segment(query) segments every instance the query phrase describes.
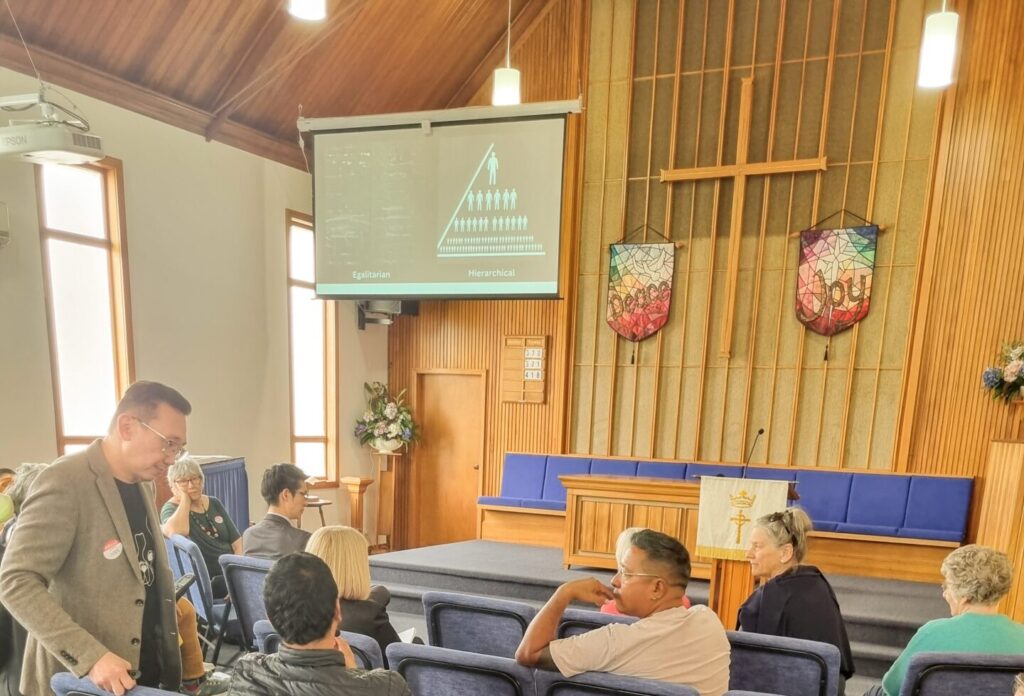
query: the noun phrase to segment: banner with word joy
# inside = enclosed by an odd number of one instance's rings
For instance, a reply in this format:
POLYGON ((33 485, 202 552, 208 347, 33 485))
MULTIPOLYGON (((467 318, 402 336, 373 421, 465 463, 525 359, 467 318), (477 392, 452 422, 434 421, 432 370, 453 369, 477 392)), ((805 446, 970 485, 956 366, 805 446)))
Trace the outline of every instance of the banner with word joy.
POLYGON ((700 479, 700 493, 696 555, 706 558, 743 560, 749 545, 749 535, 753 522, 762 516, 786 509, 790 482, 783 481, 705 476, 700 479))
POLYGON ((809 229, 801 232, 800 256, 797 279, 796 306, 797 319, 809 329, 824 336, 831 336, 849 328, 864 318, 869 310, 872 281, 879 229, 876 225, 839 229, 809 229))

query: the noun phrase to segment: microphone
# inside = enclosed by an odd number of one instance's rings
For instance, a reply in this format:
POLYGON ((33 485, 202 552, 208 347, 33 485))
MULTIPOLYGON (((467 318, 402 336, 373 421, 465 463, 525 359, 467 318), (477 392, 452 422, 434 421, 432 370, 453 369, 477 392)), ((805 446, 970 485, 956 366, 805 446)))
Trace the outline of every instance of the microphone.
POLYGON ((750 461, 751 457, 760 437, 764 434, 765 430, 762 426, 757 432, 753 443, 752 444, 744 463, 744 466, 749 466, 750 461))

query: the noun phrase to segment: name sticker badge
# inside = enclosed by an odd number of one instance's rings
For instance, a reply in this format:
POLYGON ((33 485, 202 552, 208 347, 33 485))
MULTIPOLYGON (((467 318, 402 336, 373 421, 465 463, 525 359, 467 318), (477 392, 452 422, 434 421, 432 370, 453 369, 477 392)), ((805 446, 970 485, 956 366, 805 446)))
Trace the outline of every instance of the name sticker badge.
POLYGON ((123 545, 118 539, 110 539, 103 545, 103 556, 108 560, 113 560, 119 557, 123 551, 123 545))
POLYGON ((218 524, 222 524, 224 521, 223 517, 219 515, 218 515, 214 517, 214 521, 218 524))

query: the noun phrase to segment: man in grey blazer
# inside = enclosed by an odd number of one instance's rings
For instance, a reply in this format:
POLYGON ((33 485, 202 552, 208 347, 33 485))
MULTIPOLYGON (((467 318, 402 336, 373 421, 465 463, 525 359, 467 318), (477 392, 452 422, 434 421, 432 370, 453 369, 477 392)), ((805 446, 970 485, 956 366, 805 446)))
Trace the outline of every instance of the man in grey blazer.
POLYGON ((167 466, 185 453, 188 401, 174 389, 155 382, 137 382, 129 388, 118 405, 106 436, 80 452, 62 457, 39 475, 20 511, 18 525, 0 565, 0 600, 29 632, 20 687, 25 696, 45 696, 52 693, 48 684, 53 673, 68 670, 119 696, 138 683, 178 690, 181 676, 173 581, 149 482, 165 473, 167 466))
POLYGON ((306 474, 294 464, 280 463, 272 466, 264 473, 261 485, 261 495, 268 504, 268 510, 263 520, 244 531, 242 538, 243 555, 276 560, 292 552, 303 551, 310 536, 309 532, 293 526, 290 520, 299 520, 305 507, 307 491, 306 474))

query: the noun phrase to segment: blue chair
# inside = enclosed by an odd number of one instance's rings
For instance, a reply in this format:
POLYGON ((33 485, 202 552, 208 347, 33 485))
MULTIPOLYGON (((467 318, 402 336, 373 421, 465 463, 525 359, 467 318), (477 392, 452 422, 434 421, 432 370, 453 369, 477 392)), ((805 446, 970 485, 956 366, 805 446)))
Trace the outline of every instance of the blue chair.
POLYGON ((188 572, 195 576, 195 581, 189 589, 189 597, 196 610, 197 615, 206 627, 205 633, 199 632, 204 644, 204 656, 209 647, 213 648, 212 663, 217 663, 222 643, 226 635, 240 636, 239 625, 232 612, 230 602, 213 599, 211 580, 205 562, 197 545, 185 536, 174 535, 165 541, 170 566, 175 579, 188 572))
POLYGON ((513 658, 527 627, 537 613, 535 608, 525 603, 464 594, 431 591, 423 593, 422 597, 428 632, 428 642, 433 646, 474 653, 509 658, 513 658))
MULTIPOLYGON (((114 696, 112 692, 98 688, 87 678, 78 678, 68 672, 61 672, 54 675, 51 679, 51 688, 56 696, 114 696)), ((126 692, 125 696, 180 696, 175 692, 141 686, 137 686, 126 692)))
POLYGON ((596 672, 588 672, 569 678, 563 677, 560 673, 537 669, 535 673, 536 687, 536 696, 590 696, 595 694, 608 695, 614 694, 628 696, 699 696, 699 691, 691 686, 675 684, 668 682, 596 672))
MULTIPOLYGON (((345 631, 339 631, 339 635, 348 642, 358 663, 359 668, 368 670, 385 667, 383 655, 376 640, 366 635, 345 631)), ((269 620, 264 619, 256 622, 254 626, 254 632, 256 644, 259 651, 266 654, 273 654, 279 651, 281 639, 269 620)))
POLYGON ((623 623, 630 624, 635 622, 638 618, 631 616, 607 614, 596 611, 579 609, 570 607, 565 610, 557 629, 557 635, 559 639, 581 634, 613 623, 623 623))
POLYGON ((263 595, 263 587, 267 573, 273 565, 273 561, 257 558, 226 554, 219 558, 229 596, 239 623, 244 648, 252 651, 255 647, 253 627, 256 622, 267 618, 263 595))
POLYGON ((922 652, 913 656, 909 663, 899 696, 959 696, 963 694, 996 694, 1008 696, 1013 693, 1015 675, 1024 671, 1024 654, 1003 655, 964 653, 922 652))
POLYGON ((727 631, 727 636, 731 646, 730 689, 765 692, 785 696, 837 696, 839 681, 840 652, 836 646, 815 641, 745 632, 727 631))
POLYGON ((534 670, 520 665, 512 659, 416 644, 394 643, 387 646, 386 655, 392 671, 396 671, 404 677, 412 693, 421 696, 465 696, 469 694, 477 694, 489 696, 535 696, 534 670))
POLYGON ((277 652, 280 646, 280 637, 276 630, 268 619, 264 619, 256 621, 253 628, 255 644, 258 652, 266 654, 273 654, 277 652))

